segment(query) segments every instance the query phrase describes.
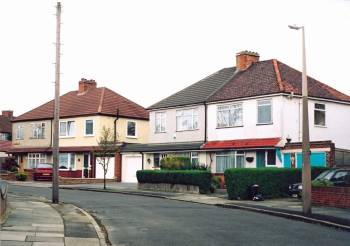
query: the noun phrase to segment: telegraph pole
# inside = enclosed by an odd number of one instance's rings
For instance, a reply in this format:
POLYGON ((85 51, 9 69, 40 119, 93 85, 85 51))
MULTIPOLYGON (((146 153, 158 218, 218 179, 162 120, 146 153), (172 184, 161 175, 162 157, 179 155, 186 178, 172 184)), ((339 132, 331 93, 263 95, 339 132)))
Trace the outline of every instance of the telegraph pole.
POLYGON ((58 164, 59 160, 59 128, 60 94, 60 44, 61 46, 60 39, 61 13, 61 3, 57 1, 56 12, 56 52, 55 75, 55 96, 54 111, 53 134, 53 144, 52 148, 53 158, 53 167, 52 190, 52 203, 59 203, 59 184, 58 180, 59 172, 58 164))

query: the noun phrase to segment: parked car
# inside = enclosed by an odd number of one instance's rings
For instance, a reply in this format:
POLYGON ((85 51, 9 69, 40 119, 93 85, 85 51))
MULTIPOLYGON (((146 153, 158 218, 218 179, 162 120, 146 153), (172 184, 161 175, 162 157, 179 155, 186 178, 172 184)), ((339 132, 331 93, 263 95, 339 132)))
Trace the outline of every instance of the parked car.
MULTIPOLYGON (((340 186, 344 187, 346 186, 350 186, 350 169, 332 169, 323 172, 312 181, 321 180, 326 180, 331 182, 336 186, 340 186)), ((300 183, 297 183, 289 185, 289 195, 301 197, 302 189, 302 184, 300 183)))
POLYGON ((48 163, 40 163, 42 164, 38 164, 37 166, 33 171, 33 178, 35 181, 40 180, 44 180, 51 181, 52 179, 52 164, 48 163))

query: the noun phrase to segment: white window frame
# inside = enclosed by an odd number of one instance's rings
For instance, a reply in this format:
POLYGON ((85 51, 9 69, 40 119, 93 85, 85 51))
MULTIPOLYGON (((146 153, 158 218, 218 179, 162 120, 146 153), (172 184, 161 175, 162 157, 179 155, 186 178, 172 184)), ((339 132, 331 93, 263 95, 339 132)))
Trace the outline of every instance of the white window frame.
POLYGON ((67 120, 63 121, 60 121, 59 124, 59 137, 62 138, 68 138, 75 137, 76 133, 75 122, 74 120, 67 120), (68 129, 68 125, 69 121, 71 124, 73 121, 73 133, 72 135, 68 135, 69 133, 68 129), (61 135, 61 123, 65 123, 66 125, 65 131, 64 134, 66 135, 61 135))
MULTIPOLYGON (((77 162, 77 155, 74 153, 59 153, 59 155, 61 155, 67 154, 68 156, 68 167, 67 169, 63 169, 59 168, 60 171, 74 171, 76 170, 77 162), (74 154, 74 168, 70 167, 72 166, 71 159, 71 155, 74 154)), ((60 161, 60 156, 59 156, 58 160, 59 159, 58 161, 60 161)), ((59 162, 59 166, 60 168, 60 164, 59 162)))
POLYGON ((86 119, 84 122, 84 136, 94 136, 95 132, 95 121, 92 119, 86 119), (92 127, 93 129, 92 134, 86 134, 86 127, 87 121, 91 121, 93 126, 92 127))
POLYGON ((217 157, 225 157, 232 156, 234 159, 234 166, 229 168, 237 168, 237 158, 238 156, 243 157, 244 165, 243 163, 243 168, 247 167, 246 166, 245 159, 246 152, 245 154, 244 150, 243 153, 237 153, 243 151, 230 150, 228 150, 226 151, 217 152, 215 155, 215 172, 218 173, 224 173, 225 171, 225 170, 222 172, 218 172, 217 167, 217 157))
POLYGON ((199 152, 191 152, 190 154, 191 164, 193 164, 193 160, 196 159, 197 159, 197 163, 199 164, 199 152))
POLYGON ((24 138, 24 129, 23 125, 17 125, 16 128, 16 140, 23 140, 24 138))
POLYGON ((46 123, 44 122, 34 122, 29 124, 31 124, 31 139, 45 139, 45 133, 46 123), (38 134, 40 133, 36 131, 40 131, 37 129, 41 129, 41 135, 38 134), (34 128, 35 127, 37 128, 34 128))
POLYGON ((32 169, 37 167, 38 164, 41 164, 46 163, 47 157, 45 153, 28 153, 27 158, 27 165, 28 169, 32 169), (33 163, 29 163, 32 161, 33 161, 33 163))
POLYGON ((322 103, 316 103, 318 102, 314 103, 314 126, 319 127, 326 127, 326 104, 322 103), (316 119, 315 115, 316 111, 323 112, 324 112, 324 116, 325 120, 324 121, 324 125, 316 124, 316 119), (323 105, 324 107, 324 109, 320 109, 316 108, 316 104, 323 105))
POLYGON ((267 99, 265 99, 257 100, 257 125, 266 125, 273 124, 273 102, 271 98, 267 99), (271 121, 269 122, 262 122, 264 123, 259 122, 259 107, 262 106, 266 106, 269 105, 271 110, 271 121), (265 103, 261 105, 258 104, 264 101, 269 101, 269 103, 265 103))
POLYGON ((132 120, 128 120, 126 126, 126 134, 127 138, 137 138, 137 122, 132 120), (135 123, 135 133, 134 137, 133 135, 128 135, 128 124, 131 123, 135 123))
MULTIPOLYGON (((191 131, 198 130, 199 128, 199 112, 198 108, 189 108, 191 109, 186 109, 176 110, 176 130, 177 132, 186 131, 191 131), (187 111, 187 112, 191 111, 191 115, 189 115, 191 118, 191 127, 187 129, 183 128, 180 129, 180 127, 178 123, 178 118, 182 117, 188 117, 184 115, 179 115, 182 114, 187 111), (197 123, 195 126, 195 116, 197 119, 197 123)), ((181 126, 182 128, 182 123, 181 126)))
POLYGON ((8 140, 10 134, 8 133, 0 133, 0 140, 4 140, 4 141, 8 140))
POLYGON ((163 112, 155 112, 155 133, 165 133, 166 131, 166 112, 162 111, 163 112), (157 131, 157 127, 158 119, 160 120, 159 123, 160 124, 159 131, 157 131), (160 118, 157 117, 157 115, 160 115, 160 118))
POLYGON ((241 103, 225 104, 217 105, 216 114, 216 127, 219 128, 225 128, 238 127, 242 127, 243 125, 243 103, 239 102, 241 103), (219 125, 219 119, 218 121, 219 112, 223 111, 225 110, 219 108, 222 108, 225 107, 227 107, 229 112, 229 118, 232 111, 236 109, 235 107, 240 108, 242 113, 241 114, 241 122, 238 122, 241 124, 233 124, 231 126, 229 121, 227 126, 225 126, 219 125))

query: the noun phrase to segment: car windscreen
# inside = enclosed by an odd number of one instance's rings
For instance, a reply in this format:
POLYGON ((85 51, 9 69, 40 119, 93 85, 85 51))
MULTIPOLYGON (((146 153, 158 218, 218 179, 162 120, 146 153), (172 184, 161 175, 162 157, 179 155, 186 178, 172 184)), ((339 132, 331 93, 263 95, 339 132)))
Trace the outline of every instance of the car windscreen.
POLYGON ((37 164, 37 167, 35 168, 52 168, 52 165, 51 164, 41 163, 42 164, 37 164))
POLYGON ((329 171, 325 171, 323 172, 315 178, 315 180, 324 179, 328 179, 328 180, 332 177, 333 173, 333 171, 331 170, 327 170, 329 171))

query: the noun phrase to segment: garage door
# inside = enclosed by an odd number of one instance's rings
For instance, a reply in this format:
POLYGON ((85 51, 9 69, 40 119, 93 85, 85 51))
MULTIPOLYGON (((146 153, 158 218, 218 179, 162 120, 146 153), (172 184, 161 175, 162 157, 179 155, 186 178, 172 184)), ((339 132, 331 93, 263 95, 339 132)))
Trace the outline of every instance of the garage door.
POLYGON ((142 157, 140 156, 123 156, 122 165, 122 182, 135 183, 137 182, 136 173, 138 170, 142 170, 142 157))
MULTIPOLYGON (((112 157, 109 159, 108 170, 107 168, 106 178, 109 179, 113 179, 115 175, 114 174, 115 166, 115 162, 114 157, 112 157)), ((104 174, 103 165, 99 164, 101 162, 100 158, 96 158, 96 178, 104 179, 104 174)))

